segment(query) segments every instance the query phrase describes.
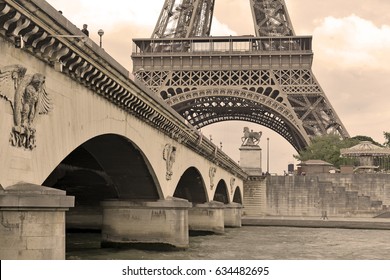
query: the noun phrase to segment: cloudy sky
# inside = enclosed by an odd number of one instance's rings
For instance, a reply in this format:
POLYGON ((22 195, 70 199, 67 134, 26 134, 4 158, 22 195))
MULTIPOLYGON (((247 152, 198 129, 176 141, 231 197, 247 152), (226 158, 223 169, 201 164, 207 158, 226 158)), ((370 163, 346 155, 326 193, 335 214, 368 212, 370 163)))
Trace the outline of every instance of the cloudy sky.
MULTIPOLYGON (((362 135, 369 136, 380 143, 384 143, 383 132, 390 130, 390 1, 386 0, 286 0, 289 13, 297 35, 312 35, 314 56, 313 71, 322 88, 351 136, 362 135)), ((98 42, 97 30, 102 28, 105 32, 103 39, 103 46, 106 51, 128 69, 132 71, 131 54, 132 38, 146 38, 150 37, 164 2, 164 0, 46 0, 77 26, 82 27, 83 22, 88 24, 91 38, 98 42)), ((201 129, 205 135, 212 135, 214 143, 222 143, 224 151, 237 161, 240 159, 238 149, 241 144, 242 128, 248 126, 255 131, 263 131, 261 142, 263 150, 263 170, 266 170, 266 138, 269 138, 269 161, 270 172, 283 173, 289 163, 297 163, 292 157, 297 153, 281 136, 259 125, 240 122, 225 122, 201 129)), ((240 35, 255 34, 248 0, 216 0, 212 31, 212 35, 240 35)))

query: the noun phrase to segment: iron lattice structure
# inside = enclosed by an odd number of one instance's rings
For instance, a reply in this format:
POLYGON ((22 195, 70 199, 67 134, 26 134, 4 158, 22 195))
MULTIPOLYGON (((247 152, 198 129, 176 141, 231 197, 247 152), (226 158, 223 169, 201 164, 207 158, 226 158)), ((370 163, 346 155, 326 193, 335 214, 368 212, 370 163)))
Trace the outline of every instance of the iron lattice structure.
POLYGON ((286 6, 284 0, 250 0, 250 1, 255 29, 255 33, 257 37, 266 36, 295 36, 291 21, 288 14, 286 6))
POLYGON ((165 0, 165 2, 152 36, 154 38, 180 38, 199 37, 209 36, 210 32, 215 0, 165 0))
POLYGON ((335 132, 346 139, 349 135, 313 74, 311 69, 313 57, 311 36, 295 36, 284 0, 250 0, 255 28, 256 36, 243 36, 213 37, 209 36, 214 0, 183 0, 176 4, 174 0, 166 0, 158 22, 151 39, 133 39, 133 72, 135 76, 178 112, 190 123, 198 128, 217 122, 229 120, 242 120, 261 124, 277 132, 291 143, 298 151, 306 147, 310 142, 311 137, 335 132))

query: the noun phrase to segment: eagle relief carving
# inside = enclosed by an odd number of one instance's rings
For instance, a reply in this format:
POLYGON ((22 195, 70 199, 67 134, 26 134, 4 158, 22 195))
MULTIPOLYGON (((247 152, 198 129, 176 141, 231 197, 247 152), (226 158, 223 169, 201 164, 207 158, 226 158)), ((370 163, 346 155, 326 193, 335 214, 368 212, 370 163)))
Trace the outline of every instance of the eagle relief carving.
POLYGON ((176 155, 176 147, 170 144, 166 144, 163 151, 163 158, 166 162, 166 180, 171 180, 173 173, 172 168, 175 161, 176 155))
POLYGON ((230 182, 230 189, 232 195, 234 191, 235 183, 236 179, 233 177, 231 177, 230 182))
POLYGON ((213 166, 209 168, 210 185, 210 189, 213 190, 214 186, 214 179, 217 169, 215 166, 213 166))
POLYGON ((38 114, 48 114, 51 109, 51 103, 48 95, 45 89, 45 76, 38 73, 31 75, 26 75, 27 70, 28 69, 20 65, 13 65, 0 68, 0 97, 9 102, 13 112, 14 125, 11 132, 10 141, 11 145, 17 147, 22 147, 29 150, 35 149, 36 145, 34 122, 38 114))

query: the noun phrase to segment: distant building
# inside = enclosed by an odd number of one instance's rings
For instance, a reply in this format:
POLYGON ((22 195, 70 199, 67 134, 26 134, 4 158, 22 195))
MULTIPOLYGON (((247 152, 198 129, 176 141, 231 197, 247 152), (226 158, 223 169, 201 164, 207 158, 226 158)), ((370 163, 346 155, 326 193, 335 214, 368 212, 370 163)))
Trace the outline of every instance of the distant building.
POLYGON ((385 170, 389 170, 390 149, 378 146, 369 141, 363 141, 360 143, 350 148, 341 149, 340 153, 342 157, 351 159, 355 159, 356 163, 354 167, 354 172, 362 173, 373 172, 377 171, 380 169, 385 170))
POLYGON ((308 160, 303 162, 302 162, 297 165, 298 167, 297 171, 298 175, 313 174, 325 173, 329 173, 336 170, 334 166, 330 163, 320 160, 308 160))

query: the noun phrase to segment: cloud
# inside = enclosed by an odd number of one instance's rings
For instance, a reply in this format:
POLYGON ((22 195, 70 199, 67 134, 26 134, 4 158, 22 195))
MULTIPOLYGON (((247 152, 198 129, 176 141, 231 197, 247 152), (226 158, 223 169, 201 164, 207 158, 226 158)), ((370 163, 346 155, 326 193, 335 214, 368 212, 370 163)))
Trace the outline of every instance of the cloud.
POLYGON ((319 26, 315 28, 313 36, 314 40, 313 42, 316 53, 321 54, 316 58, 326 61, 328 66, 332 61, 338 64, 342 68, 349 68, 358 66, 362 66, 373 69, 378 69, 389 68, 384 62, 389 60, 390 46, 390 26, 387 25, 377 26, 371 21, 359 17, 355 15, 351 15, 343 18, 327 17, 322 20, 319 26))
POLYGON ((126 22, 129 24, 135 24, 152 27, 155 25, 161 10, 164 1, 149 0, 137 1, 110 0, 108 5, 106 0, 80 0, 76 1, 62 0, 48 0, 49 3, 58 10, 61 10, 65 16, 78 26, 81 26, 84 22, 91 26, 99 26, 98 28, 108 29, 115 28, 118 22, 126 22))
POLYGON ((390 115, 387 108, 390 103, 388 92, 390 85, 390 68, 388 64, 390 60, 390 26, 376 23, 374 18, 370 20, 354 15, 341 17, 329 16, 315 21, 316 26, 313 30, 313 48, 314 54, 313 70, 331 103, 349 132, 351 136, 360 135, 372 136, 377 141, 382 142, 383 136, 383 131, 388 131, 388 123, 390 119, 390 115))
POLYGON ((221 23, 218 19, 214 18, 212 24, 211 31, 211 35, 214 36, 236 36, 237 34, 238 33, 234 31, 228 27, 228 25, 221 23))

